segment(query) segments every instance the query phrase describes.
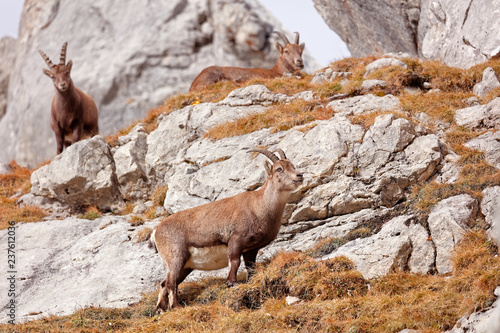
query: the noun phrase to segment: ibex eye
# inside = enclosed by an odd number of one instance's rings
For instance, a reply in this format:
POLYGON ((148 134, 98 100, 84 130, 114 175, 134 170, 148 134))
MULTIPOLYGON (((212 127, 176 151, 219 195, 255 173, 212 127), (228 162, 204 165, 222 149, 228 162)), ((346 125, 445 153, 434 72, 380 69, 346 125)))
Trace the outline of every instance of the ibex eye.
POLYGON ((284 172, 283 171, 283 169, 282 168, 278 168, 276 171, 280 173, 284 172))

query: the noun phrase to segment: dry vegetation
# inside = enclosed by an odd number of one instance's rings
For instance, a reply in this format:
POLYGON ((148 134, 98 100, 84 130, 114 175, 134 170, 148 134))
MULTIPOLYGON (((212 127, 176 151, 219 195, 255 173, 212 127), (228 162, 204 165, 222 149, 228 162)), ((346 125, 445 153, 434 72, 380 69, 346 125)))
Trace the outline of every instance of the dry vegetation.
POLYGON ((156 301, 156 292, 145 294, 141 302, 124 309, 115 309, 88 307, 66 317, 51 317, 13 326, 0 327, 4 332, 147 332, 172 331, 195 332, 260 332, 264 331, 283 332, 398 332, 406 328, 418 329, 424 332, 441 332, 452 328, 462 315, 489 307, 495 299, 493 291, 500 282, 500 261, 497 248, 490 242, 483 230, 468 232, 457 247, 453 257, 454 271, 450 276, 424 275, 395 272, 381 278, 366 280, 354 269, 351 262, 343 257, 325 261, 317 261, 301 253, 280 253, 269 263, 259 265, 254 276, 247 283, 241 275, 239 285, 227 289, 223 279, 207 279, 197 283, 184 283, 180 285, 180 300, 182 307, 158 316, 153 314, 156 301), (289 295, 298 296, 301 301, 292 305, 287 305, 284 298, 289 295))
POLYGON ((9 226, 8 221, 21 222, 35 222, 40 220, 47 215, 44 211, 37 207, 25 206, 20 206, 16 203, 20 196, 29 193, 31 187, 30 182, 31 171, 27 168, 21 167, 14 162, 10 163, 13 172, 4 175, 0 175, 0 230, 6 229, 9 226))
MULTIPOLYGON (((180 287, 180 301, 183 307, 157 317, 153 314, 156 301, 156 292, 146 294, 140 303, 123 309, 85 308, 70 316, 52 317, 14 326, 0 326, 0 331, 13 332, 147 332, 170 331, 203 332, 319 331, 340 332, 397 332, 406 328, 418 329, 424 332, 439 332, 449 329, 465 314, 488 307, 494 300, 493 289, 500 284, 500 265, 498 252, 481 229, 483 223, 480 217, 476 222, 477 229, 467 234, 454 253, 455 270, 450 276, 424 275, 395 272, 385 277, 368 281, 352 268, 352 264, 344 258, 323 262, 312 260, 310 256, 321 256, 340 246, 353 237, 365 237, 375 233, 377 226, 365 226, 343 239, 326 239, 306 254, 281 254, 269 263, 259 265, 256 273, 247 284, 240 275, 240 285, 227 289, 223 279, 210 279, 195 283, 183 283, 180 287), (288 295, 298 296, 302 301, 293 305, 287 305, 284 298, 288 295)), ((370 92, 382 96, 389 93, 400 97, 403 110, 393 110, 395 115, 415 122, 417 113, 424 112, 432 119, 431 129, 436 129, 441 122, 449 125, 444 140, 448 147, 460 156, 461 174, 459 181, 453 184, 424 183, 413 186, 405 204, 405 209, 425 214, 438 201, 457 194, 468 193, 479 199, 484 188, 500 184, 500 171, 488 164, 482 153, 465 148, 463 143, 481 134, 457 126, 453 119, 454 111, 468 106, 464 100, 472 96, 471 89, 480 79, 483 70, 489 66, 500 73, 500 58, 465 70, 448 67, 437 62, 405 59, 408 68, 388 67, 370 74, 369 78, 388 81, 388 87, 370 92), (429 82, 441 92, 409 94, 406 87, 420 87, 423 82, 429 82)), ((353 73, 348 84, 342 86, 339 79, 319 84, 311 84, 312 76, 307 74, 298 79, 254 80, 245 84, 263 84, 273 92, 291 95, 309 89, 317 93, 317 100, 310 102, 298 101, 270 106, 263 114, 250 116, 215 127, 205 136, 213 140, 244 134, 265 128, 280 131, 333 117, 335 111, 325 106, 336 94, 359 95, 366 65, 377 57, 343 59, 330 65, 333 71, 349 71, 353 73)), ((44 213, 34 208, 15 206, 17 195, 28 192, 30 171, 13 164, 14 173, 0 177, 0 223, 3 230, 7 221, 32 221, 43 218, 44 213)), ((244 85, 224 82, 216 84, 198 93, 180 94, 169 99, 160 107, 151 111, 143 121, 148 133, 156 129, 158 117, 189 105, 222 100, 231 91, 244 85)), ((156 206, 162 206, 168 187, 156 189, 153 196, 154 206, 143 216, 148 219, 156 217, 156 206)), ((368 128, 381 112, 351 117, 352 122, 368 128)), ((479 100, 483 104, 500 95, 498 88, 479 100)), ((107 139, 111 144, 116 144, 118 136, 128 133, 134 125, 107 139)), ((145 228, 137 236, 137 241, 146 241, 151 229, 145 228)), ((141 224, 144 218, 136 218, 132 223, 141 224)), ((129 204, 125 213, 132 211, 133 205, 129 204)), ((89 216, 98 212, 88 211, 89 216)))

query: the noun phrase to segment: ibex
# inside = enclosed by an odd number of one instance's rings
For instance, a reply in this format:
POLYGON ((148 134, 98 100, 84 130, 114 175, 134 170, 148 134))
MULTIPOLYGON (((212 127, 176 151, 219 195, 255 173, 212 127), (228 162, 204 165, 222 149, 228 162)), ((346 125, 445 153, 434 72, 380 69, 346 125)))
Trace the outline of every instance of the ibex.
POLYGON ((194 80, 190 88, 190 92, 201 90, 207 86, 223 80, 242 82, 254 78, 273 78, 281 76, 285 73, 295 73, 299 71, 304 67, 302 58, 302 54, 306 43, 299 44, 299 33, 295 32, 296 37, 293 45, 283 33, 276 31, 274 32, 283 40, 285 45, 283 47, 277 40, 275 45, 279 53, 279 58, 274 67, 270 69, 256 68, 226 67, 213 66, 205 68, 194 80))
POLYGON ((244 192, 234 196, 178 212, 168 217, 157 226, 150 238, 150 243, 159 253, 166 268, 166 278, 161 282, 156 311, 164 311, 178 306, 177 293, 178 286, 193 269, 204 270, 214 270, 230 266, 227 285, 231 287, 236 281, 236 276, 240 263, 241 256, 250 275, 253 271, 258 251, 275 239, 279 231, 284 209, 290 193, 296 189, 303 180, 303 175, 297 172, 282 150, 278 149, 281 159, 268 150, 256 148, 248 151, 262 153, 272 161, 264 164, 267 174, 266 182, 259 190, 244 192))
POLYGON ((92 136, 98 133, 98 117, 97 108, 92 98, 81 90, 74 86, 70 74, 72 67, 72 59, 65 65, 67 42, 65 42, 62 47, 59 65, 54 65, 45 53, 39 50, 39 52, 51 70, 43 69, 43 73, 52 79, 55 87, 55 95, 52 101, 51 108, 51 127, 55 134, 57 145, 57 155, 62 152, 63 148, 75 143, 81 139, 84 135, 92 136), (72 136, 71 143, 65 139, 70 135, 72 136))

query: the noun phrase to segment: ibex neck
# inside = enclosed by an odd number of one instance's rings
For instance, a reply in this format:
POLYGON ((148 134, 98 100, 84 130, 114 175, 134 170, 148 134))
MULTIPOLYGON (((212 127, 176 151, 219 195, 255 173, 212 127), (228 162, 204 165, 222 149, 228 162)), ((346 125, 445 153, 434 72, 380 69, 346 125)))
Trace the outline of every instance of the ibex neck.
POLYGON ((279 219, 281 222, 281 218, 290 193, 289 191, 278 191, 278 190, 273 183, 266 180, 266 181, 261 190, 262 192, 262 206, 266 211, 271 212, 274 217, 279 219))
POLYGON ((270 70, 278 73, 281 75, 285 74, 286 73, 292 73, 294 72, 294 68, 293 67, 289 65, 280 58, 279 58, 277 62, 273 68, 270 70))

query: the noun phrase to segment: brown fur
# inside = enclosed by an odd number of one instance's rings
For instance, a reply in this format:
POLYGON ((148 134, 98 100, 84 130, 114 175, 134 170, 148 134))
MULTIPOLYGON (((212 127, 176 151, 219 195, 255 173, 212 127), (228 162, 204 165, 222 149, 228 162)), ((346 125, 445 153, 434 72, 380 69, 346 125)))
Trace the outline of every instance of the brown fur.
POLYGON ((253 78, 273 78, 281 76, 285 73, 295 73, 299 71, 303 68, 302 53, 306 44, 298 45, 298 32, 295 44, 291 44, 287 39, 284 46, 276 42, 276 47, 280 55, 278 60, 274 67, 270 69, 254 68, 228 67, 213 66, 205 68, 194 80, 190 88, 190 92, 201 90, 208 86, 217 82, 225 80, 239 82, 243 82, 253 78))
POLYGON ((233 285, 236 281, 236 274, 240 264, 240 257, 243 256, 246 268, 253 270, 258 250, 272 242, 279 232, 284 209, 290 193, 297 188, 302 181, 302 174, 298 173, 290 161, 283 155, 283 159, 279 160, 273 155, 275 159, 273 165, 266 164, 267 178, 265 183, 259 190, 240 193, 235 196, 175 213, 167 218, 157 227, 152 235, 151 240, 159 253, 167 269, 166 278, 162 283, 157 305, 158 310, 165 311, 169 308, 178 306, 177 297, 177 287, 193 269, 186 266, 191 257, 190 248, 207 249, 217 246, 227 246, 227 256, 230 266, 230 270, 227 280, 228 285, 233 285))
POLYGON ((57 154, 61 153, 65 147, 75 143, 86 136, 92 136, 98 134, 98 116, 96 104, 91 97, 76 87, 74 85, 70 75, 72 67, 72 62, 70 59, 65 65, 65 55, 67 43, 64 43, 61 53, 61 62, 57 65, 53 65, 49 58, 41 51, 39 51, 51 70, 43 69, 43 73, 50 77, 53 81, 55 89, 55 94, 51 106, 51 127, 55 134, 57 145, 57 154), (71 144, 65 138, 70 135, 72 136, 71 144))

